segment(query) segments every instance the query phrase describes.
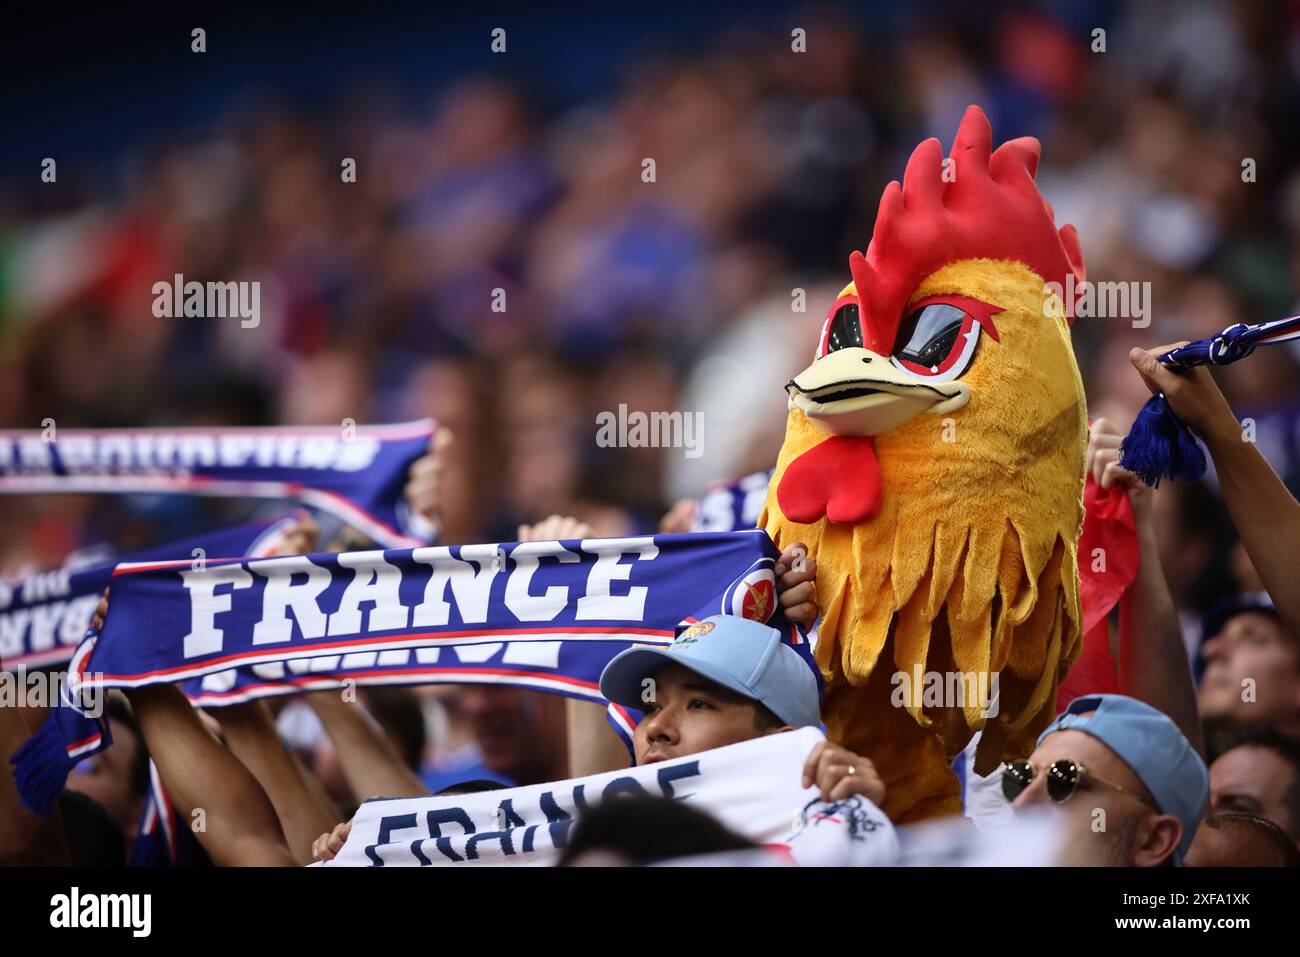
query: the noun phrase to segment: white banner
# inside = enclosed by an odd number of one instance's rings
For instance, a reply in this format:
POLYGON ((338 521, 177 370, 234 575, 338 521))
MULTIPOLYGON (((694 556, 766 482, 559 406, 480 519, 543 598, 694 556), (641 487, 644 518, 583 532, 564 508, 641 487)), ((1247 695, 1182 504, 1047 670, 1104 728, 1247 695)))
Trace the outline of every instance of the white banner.
POLYGON ((811 749, 824 738, 819 729, 803 728, 651 765, 553 783, 456 796, 370 800, 358 808, 348 840, 329 866, 409 866, 499 864, 550 865, 557 859, 575 819, 586 808, 613 796, 635 794, 670 797, 706 812, 737 833, 803 865, 885 865, 894 862, 899 847, 893 826, 876 806, 861 795, 830 803, 819 801, 817 788, 802 788, 802 767, 811 749))

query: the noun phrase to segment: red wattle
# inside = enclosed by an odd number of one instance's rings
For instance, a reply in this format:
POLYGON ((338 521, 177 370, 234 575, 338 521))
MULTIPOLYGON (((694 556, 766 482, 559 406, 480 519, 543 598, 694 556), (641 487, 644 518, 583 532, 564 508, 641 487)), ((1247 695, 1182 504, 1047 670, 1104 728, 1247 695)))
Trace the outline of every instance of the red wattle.
POLYGON ((814 523, 824 517, 837 524, 857 524, 873 517, 879 506, 881 494, 881 475, 872 436, 833 436, 805 452, 790 462, 778 485, 777 500, 782 513, 790 520, 805 524, 814 523))

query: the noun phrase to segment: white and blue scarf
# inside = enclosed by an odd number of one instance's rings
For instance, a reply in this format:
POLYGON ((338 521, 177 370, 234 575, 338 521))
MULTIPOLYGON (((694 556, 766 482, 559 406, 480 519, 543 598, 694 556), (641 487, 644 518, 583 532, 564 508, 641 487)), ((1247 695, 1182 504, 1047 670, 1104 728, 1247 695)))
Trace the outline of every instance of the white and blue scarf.
MULTIPOLYGON (((89 633, 69 665, 69 699, 15 756, 15 775, 26 808, 47 814, 72 762, 108 746, 107 722, 86 715, 78 703, 106 689, 183 682, 192 700, 207 705, 356 684, 492 683, 513 685, 601 702, 598 676, 612 656, 634 644, 669 644, 682 624, 723 612, 780 625, 773 570, 776 551, 765 531, 436 547, 205 563, 200 569, 188 561, 119 565, 113 577, 110 611, 99 634, 89 633)), ((616 707, 610 720, 628 739, 637 713, 616 707)), ((796 628, 782 625, 792 644, 811 662, 806 642, 796 628)))
POLYGON ((337 517, 386 547, 411 547, 432 541, 433 530, 410 510, 402 495, 411 464, 427 452, 434 422, 425 420, 395 425, 355 426, 78 430, 68 429, 0 431, 0 493, 84 492, 89 493, 178 493, 296 500, 337 517))
POLYGON ((749 474, 730 482, 716 484, 709 487, 700 499, 694 517, 691 530, 712 532, 729 531, 755 527, 766 498, 773 471, 767 470, 749 474))
POLYGON ((801 728, 654 764, 563 781, 467 795, 368 800, 359 808, 342 850, 327 866, 472 866, 478 864, 552 865, 568 842, 571 827, 588 808, 617 795, 647 795, 680 800, 708 814, 739 835, 767 848, 788 863, 825 866, 865 866, 893 864, 899 852, 898 838, 888 818, 871 802, 858 794, 836 802, 821 802, 817 787, 803 788, 802 773, 808 752, 825 738, 817 728, 801 728))
MULTIPOLYGON (((104 561, 78 568, 42 572, 11 582, 0 581, 0 660, 6 670, 15 671, 67 663, 86 633, 95 608, 105 588, 109 587, 117 561, 104 561)), ((208 533, 189 539, 132 553, 119 561, 145 563, 193 555, 197 549, 211 558, 262 557, 272 553, 289 527, 306 515, 302 510, 291 516, 208 533)))

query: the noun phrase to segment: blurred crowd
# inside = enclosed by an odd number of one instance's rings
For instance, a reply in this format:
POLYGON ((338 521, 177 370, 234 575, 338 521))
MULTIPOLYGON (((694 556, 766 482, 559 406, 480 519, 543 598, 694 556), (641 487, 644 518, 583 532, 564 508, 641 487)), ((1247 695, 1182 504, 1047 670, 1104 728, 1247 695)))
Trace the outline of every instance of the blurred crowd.
MULTIPOLYGON (((1011 4, 989 10, 940 5, 887 38, 847 8, 804 8, 631 59, 585 100, 557 105, 545 95, 547 77, 467 76, 438 90, 416 111, 379 85, 311 112, 275 105, 214 119, 202 131, 141 146, 111 181, 61 168, 58 187, 0 182, 0 423, 3 427, 288 424, 401 421, 431 415, 457 434, 455 467, 446 476, 444 541, 512 541, 517 526, 552 514, 575 515, 601 536, 653 529, 673 501, 773 463, 784 430, 785 381, 808 362, 826 308, 848 278, 848 253, 867 246, 879 193, 920 137, 938 135, 946 147, 968 103, 988 111, 997 140, 1035 134, 1045 145, 1039 184, 1061 221, 1078 225, 1090 279, 1151 283, 1149 327, 1123 319, 1081 319, 1072 331, 1092 413, 1126 427, 1148 394, 1126 360, 1130 349, 1204 336, 1239 321, 1259 322, 1296 311, 1300 246, 1300 9, 1284 3, 1158 2, 1112 7, 1011 4), (703 455, 688 460, 679 449, 597 447, 595 415, 623 404, 634 410, 692 410, 703 417, 703 455), (185 280, 260 281, 262 322, 154 317, 152 286, 181 273, 185 280), (805 29, 807 52, 791 50, 793 27, 805 29), (356 183, 341 178, 344 159, 356 160, 356 183)), ((57 565, 69 553, 107 538, 124 549, 185 525, 212 526, 213 502, 0 497, 0 573, 57 565)), ((1202 616, 1219 597, 1262 589, 1210 481, 1163 485, 1154 499, 1162 561, 1190 650, 1199 646, 1202 616)), ((1279 347, 1215 375, 1235 412, 1256 422, 1259 448, 1293 491, 1300 490, 1300 354, 1279 347)), ((527 749, 516 727, 538 726, 526 696, 484 689, 446 695, 453 733, 439 750, 444 764, 477 721, 481 740, 527 749)), ((416 749, 427 745, 399 700, 379 716, 416 749)), ((556 768, 526 770, 521 752, 512 780, 547 780, 556 768)))

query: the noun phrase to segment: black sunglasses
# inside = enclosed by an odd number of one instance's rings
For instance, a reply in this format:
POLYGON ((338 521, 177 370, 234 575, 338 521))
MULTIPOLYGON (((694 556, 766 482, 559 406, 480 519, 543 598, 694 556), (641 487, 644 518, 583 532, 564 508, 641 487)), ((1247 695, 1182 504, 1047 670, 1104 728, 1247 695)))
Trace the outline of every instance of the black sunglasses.
MULTIPOLYGON (((1130 795, 1142 803, 1155 809, 1151 801, 1142 794, 1107 780, 1093 771, 1086 770, 1082 764, 1066 757, 1047 764, 1045 784, 1049 798, 1056 803, 1062 803, 1074 795, 1085 778, 1105 785, 1116 791, 1130 795)), ((1008 801, 1012 802, 1031 785, 1037 772, 1035 765, 1027 760, 1015 760, 1004 767, 1002 777, 1002 791, 1008 801)))

